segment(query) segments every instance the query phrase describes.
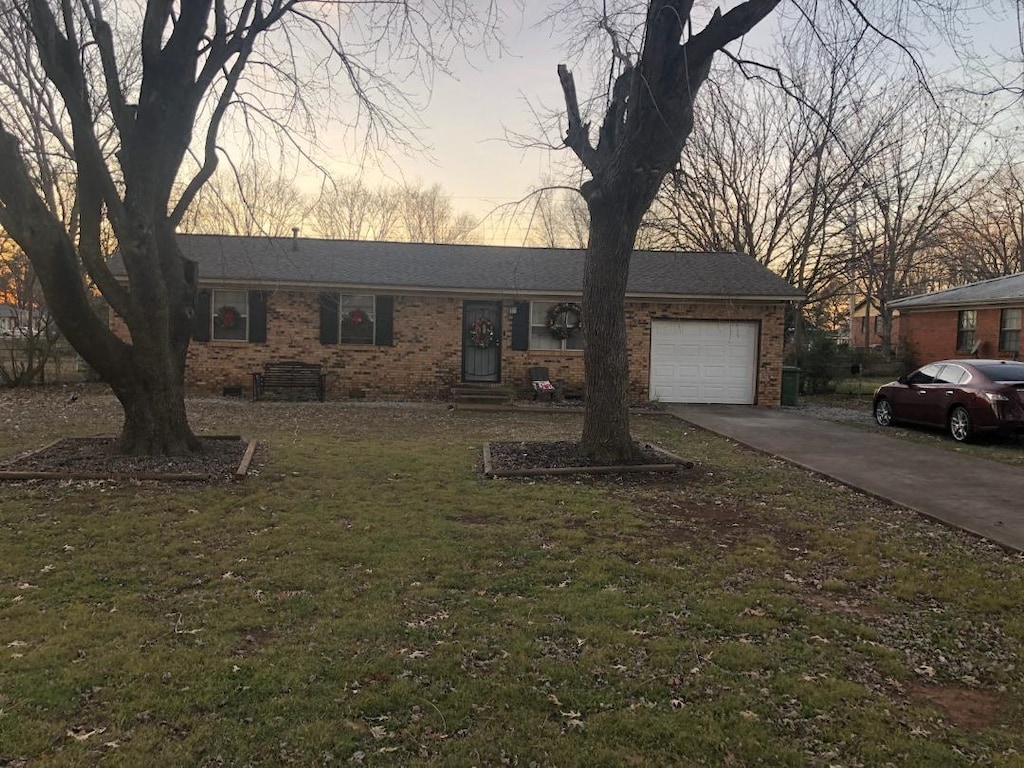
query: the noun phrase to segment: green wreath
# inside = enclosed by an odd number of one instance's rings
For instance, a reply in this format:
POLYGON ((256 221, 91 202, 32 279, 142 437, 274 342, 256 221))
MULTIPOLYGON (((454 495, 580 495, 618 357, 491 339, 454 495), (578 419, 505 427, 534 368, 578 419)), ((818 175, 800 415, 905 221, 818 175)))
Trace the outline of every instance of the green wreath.
POLYGON ((561 340, 568 339, 582 328, 582 310, 580 304, 573 302, 561 302, 553 306, 547 316, 547 327, 552 336, 561 340), (575 322, 571 322, 574 317, 575 322))
POLYGON ((217 315, 221 327, 228 330, 233 329, 238 325, 240 318, 240 312, 233 306, 227 305, 219 308, 217 315))
POLYGON ((486 349, 491 347, 495 344, 496 336, 493 323, 485 317, 480 317, 472 321, 469 327, 469 337, 472 344, 476 347, 482 349, 486 349))

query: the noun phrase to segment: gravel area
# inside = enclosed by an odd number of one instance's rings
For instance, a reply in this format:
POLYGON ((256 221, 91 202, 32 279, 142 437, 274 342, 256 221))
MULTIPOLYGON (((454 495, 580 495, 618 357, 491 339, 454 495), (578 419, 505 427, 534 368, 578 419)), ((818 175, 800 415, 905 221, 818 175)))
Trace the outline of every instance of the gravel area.
POLYGON ((804 416, 824 420, 869 425, 875 424, 871 411, 843 407, 812 404, 801 404, 794 407, 797 412, 804 416))

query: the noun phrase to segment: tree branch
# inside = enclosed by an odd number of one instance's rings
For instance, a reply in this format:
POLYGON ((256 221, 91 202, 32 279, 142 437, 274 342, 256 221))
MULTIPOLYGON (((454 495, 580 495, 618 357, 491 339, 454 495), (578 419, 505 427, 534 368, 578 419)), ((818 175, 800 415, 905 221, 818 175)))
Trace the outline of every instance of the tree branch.
POLYGON ((572 74, 564 64, 560 64, 557 69, 565 100, 568 120, 568 127, 564 142, 577 156, 592 175, 597 175, 600 171, 602 164, 600 157, 592 145, 589 136, 590 124, 582 121, 574 79, 572 74))

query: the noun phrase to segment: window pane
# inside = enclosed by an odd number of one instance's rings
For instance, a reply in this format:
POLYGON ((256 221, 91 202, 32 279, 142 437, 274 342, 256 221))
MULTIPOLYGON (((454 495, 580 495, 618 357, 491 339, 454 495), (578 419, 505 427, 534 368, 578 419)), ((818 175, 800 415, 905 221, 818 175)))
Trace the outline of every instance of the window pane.
POLYGON ((925 384, 932 383, 937 372, 938 374, 939 366, 932 364, 925 367, 915 372, 908 378, 908 382, 912 384, 925 384))
POLYGON ((356 295, 342 294, 339 306, 339 311, 341 328, 340 339, 341 343, 350 344, 374 344, 375 314, 374 295, 356 295))
POLYGON ((1001 330, 1021 330, 1021 309, 1003 309, 1001 317, 1001 330))
POLYGON ((976 366, 986 376, 993 381, 1000 382, 1013 382, 1024 381, 1024 363, 1016 362, 1007 362, 996 364, 985 364, 976 366))
POLYGON ((966 370, 959 366, 955 365, 944 365, 935 378, 935 383, 942 384, 942 383, 956 385, 967 379, 967 374, 966 370))
POLYGON ((561 341, 553 336, 545 325, 539 327, 531 326, 529 348, 535 349, 558 350, 562 348, 561 341))
MULTIPOLYGON (((535 302, 530 302, 530 340, 529 347, 533 349, 556 350, 582 350, 584 345, 582 330, 578 330, 567 339, 560 339, 552 334, 548 326, 548 315, 558 302, 535 302)), ((570 325, 580 322, 578 318, 570 317, 570 325)))
POLYGON ((247 292, 243 290, 231 290, 215 289, 212 293, 211 301, 212 313, 212 339, 217 340, 226 340, 245 341, 248 336, 247 332, 248 324, 247 292))
POLYGON ((552 335, 547 327, 547 316, 555 302, 544 302, 530 301, 530 338, 529 345, 530 349, 560 350, 562 346, 560 341, 552 335))
POLYGON ((531 322, 531 326, 546 326, 548 314, 554 306, 555 302, 542 302, 530 301, 531 322))

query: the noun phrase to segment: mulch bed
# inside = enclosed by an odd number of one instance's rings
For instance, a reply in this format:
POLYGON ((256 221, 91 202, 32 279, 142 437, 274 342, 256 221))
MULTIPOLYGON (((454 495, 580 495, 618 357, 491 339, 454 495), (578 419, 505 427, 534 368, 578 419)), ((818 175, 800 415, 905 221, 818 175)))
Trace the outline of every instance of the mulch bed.
POLYGON ((519 442, 487 443, 484 448, 484 472, 491 476, 532 476, 578 474, 615 474, 631 472, 672 472, 679 469, 692 467, 692 463, 649 444, 637 443, 637 453, 631 460, 624 462, 604 463, 596 462, 582 452, 580 444, 574 441, 551 441, 547 442, 519 442))
POLYGON ((252 457, 248 442, 239 437, 201 437, 204 451, 184 456, 127 456, 116 453, 117 439, 112 437, 93 437, 89 438, 65 438, 41 449, 21 455, 0 463, 0 479, 97 479, 102 478, 117 479, 132 478, 152 480, 207 480, 236 478, 244 460, 252 457))

